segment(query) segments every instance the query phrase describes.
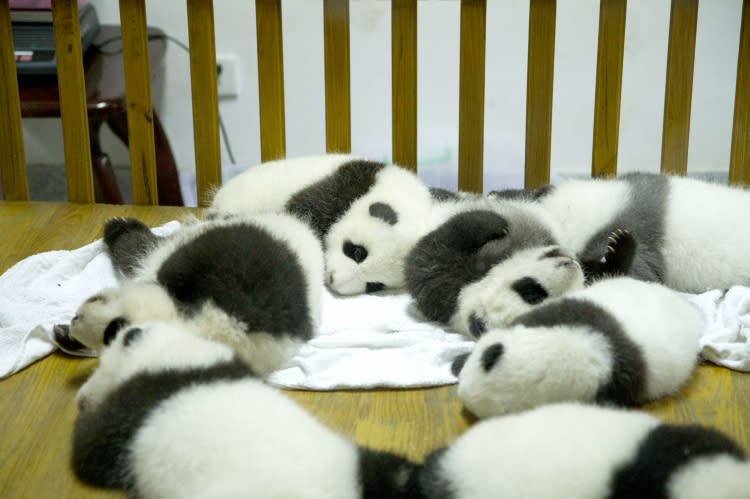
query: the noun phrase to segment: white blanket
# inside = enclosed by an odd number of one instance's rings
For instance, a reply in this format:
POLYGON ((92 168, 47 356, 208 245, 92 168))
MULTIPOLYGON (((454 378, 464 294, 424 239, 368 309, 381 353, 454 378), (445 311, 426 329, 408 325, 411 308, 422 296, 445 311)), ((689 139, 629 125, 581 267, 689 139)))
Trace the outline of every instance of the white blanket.
MULTIPOLYGON (((270 381, 282 387, 323 390, 344 388, 399 387, 422 387, 454 383, 456 378, 450 372, 451 361, 458 355, 471 350, 473 343, 454 333, 447 332, 437 325, 419 319, 407 294, 390 294, 336 297, 324 290, 321 327, 318 336, 303 347, 287 366, 271 375, 270 381)), ((52 251, 31 256, 19 262, 0 277, 0 378, 7 377, 55 350, 51 332, 53 324, 68 323, 77 307, 88 297, 103 288, 117 284, 111 266, 100 240, 73 251, 52 251)), ((736 370, 750 371, 750 288, 737 286, 724 293, 717 291, 685 296, 701 308, 706 319, 705 331, 701 341, 703 358, 736 370)), ((176 221, 155 229, 158 234, 169 233, 179 226, 176 221)))

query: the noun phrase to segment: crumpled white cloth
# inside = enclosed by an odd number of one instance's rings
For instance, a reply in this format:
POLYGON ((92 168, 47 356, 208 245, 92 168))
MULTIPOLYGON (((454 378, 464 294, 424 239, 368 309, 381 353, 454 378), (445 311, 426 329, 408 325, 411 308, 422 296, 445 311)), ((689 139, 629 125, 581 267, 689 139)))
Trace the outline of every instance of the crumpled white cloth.
MULTIPOLYGON (((282 387, 323 390, 347 388, 398 387, 421 387, 448 384, 456 381, 449 367, 456 356, 470 351, 474 344, 460 335, 444 331, 440 326, 420 319, 408 295, 388 293, 350 297, 334 296, 324 289, 321 324, 318 336, 305 345, 286 367, 271 374, 269 381, 282 387)), ((30 256, 0 275, 0 378, 6 377, 52 352, 56 347, 51 338, 53 324, 68 323, 80 303, 103 288, 117 284, 111 265, 100 240, 73 251, 53 251, 30 256)), ((684 295, 702 310, 705 318, 705 329, 701 340, 702 356, 711 362, 737 370, 750 372, 750 288, 737 286, 724 293, 716 290, 698 295, 684 295)), ((153 230, 160 236, 174 231, 180 224, 174 221, 153 230)))
POLYGON ((750 287, 740 286, 733 286, 725 293, 720 290, 713 290, 697 295, 684 295, 702 311, 704 318, 704 330, 700 341, 701 355, 704 359, 718 365, 741 371, 750 371, 750 287))

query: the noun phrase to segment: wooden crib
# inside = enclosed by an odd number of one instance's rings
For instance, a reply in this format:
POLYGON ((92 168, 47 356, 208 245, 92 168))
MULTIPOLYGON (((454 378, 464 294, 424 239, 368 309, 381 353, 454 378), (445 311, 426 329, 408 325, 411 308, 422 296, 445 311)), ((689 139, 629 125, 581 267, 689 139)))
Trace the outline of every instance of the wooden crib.
MULTIPOLYGON (((52 0, 69 203, 32 203, 29 199, 8 0, 0 0, 0 173, 5 201, 0 202, 0 274, 20 259, 39 251, 76 248, 98 237, 102 222, 112 216, 137 216, 152 226, 186 213, 183 208, 95 205, 76 0, 52 0)), ((100 491, 88 490, 74 480, 68 467, 70 434, 75 416, 74 392, 96 363, 54 355, 0 383, 0 442, 0 497, 101 497, 100 491)), ((383 390, 315 393, 289 392, 292 397, 328 424, 360 443, 421 459, 429 450, 448 443, 472 423, 456 399, 453 386, 418 390, 383 390)), ((137 205, 157 205, 153 112, 149 82, 145 0, 120 0, 125 68, 133 203, 137 205)), ((211 0, 187 0, 198 200, 205 203, 212 188, 220 184, 220 154, 215 59, 213 6, 211 0)), ((549 182, 556 0, 530 0, 525 153, 525 187, 535 187, 549 182)), ((486 0, 461 0, 460 68, 458 188, 482 192, 486 0)), ((750 377, 721 368, 702 365, 679 398, 651 403, 645 408, 669 421, 696 422, 712 425, 732 435, 750 452, 750 377)), ((661 171, 686 174, 698 0, 672 0, 661 160, 661 171)), ((616 175, 626 0, 601 0, 591 170, 593 176, 616 175)), ((392 155, 395 163, 417 169, 417 0, 392 0, 392 79, 393 124, 392 155)), ((285 121, 280 0, 256 0, 261 160, 285 156, 285 121)), ((326 151, 350 151, 349 0, 323 0, 324 28, 326 151)), ((729 177, 731 183, 750 184, 750 0, 743 0, 729 177)))

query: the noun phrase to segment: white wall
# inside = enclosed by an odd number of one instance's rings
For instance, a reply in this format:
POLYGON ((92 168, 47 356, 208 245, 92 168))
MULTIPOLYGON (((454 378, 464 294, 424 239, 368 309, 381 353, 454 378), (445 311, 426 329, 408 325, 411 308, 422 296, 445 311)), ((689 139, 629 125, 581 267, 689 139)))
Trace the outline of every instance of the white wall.
MULTIPOLYGON (((488 0, 485 141, 486 188, 521 184, 524 148, 528 0, 488 0)), ((422 1, 418 5, 418 152, 421 175, 431 183, 455 188, 458 108, 458 42, 460 13, 458 0, 422 1)), ((628 2, 618 165, 621 171, 659 169, 669 11, 669 0, 632 0, 628 2)), ((553 175, 586 174, 590 171, 595 67, 599 2, 592 0, 558 0, 557 9, 555 77, 553 104, 553 137, 551 158, 553 175)), ((689 157, 689 170, 727 171, 734 97, 741 0, 701 1, 699 11, 689 157)), ((378 158, 389 158, 391 137, 390 56, 390 3, 382 0, 352 0, 351 9, 352 150, 378 158)), ((287 141, 287 155, 324 152, 324 118, 322 4, 319 0, 283 0, 283 24, 287 141)), ((247 0, 215 0, 217 54, 235 54, 239 65, 240 90, 238 98, 220 101, 220 112, 227 126, 237 163, 252 164, 259 161, 257 82, 254 3, 247 0)), ((188 55, 170 43, 166 61, 166 88, 164 99, 157 105, 181 170, 194 169, 188 55)), ((33 163, 62 163, 61 128, 57 120, 24 120, 28 162, 33 163)), ((183 2, 147 1, 148 22, 187 42, 187 25, 183 2)), ((118 23, 118 3, 113 0, 92 0, 103 23, 118 23)), ((127 151, 112 138, 105 137, 105 145, 116 163, 127 164, 127 151)))

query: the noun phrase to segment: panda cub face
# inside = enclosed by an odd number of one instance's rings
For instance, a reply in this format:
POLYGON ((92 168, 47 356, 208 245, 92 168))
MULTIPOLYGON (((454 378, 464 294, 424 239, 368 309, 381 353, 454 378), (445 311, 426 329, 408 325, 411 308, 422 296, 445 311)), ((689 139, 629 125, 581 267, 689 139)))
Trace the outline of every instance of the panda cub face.
POLYGON ((466 286, 459 294, 457 311, 451 321, 452 327, 462 333, 475 338, 480 337, 485 331, 496 328, 506 326, 519 316, 548 299, 557 297, 569 291, 583 287, 584 276, 580 265, 573 255, 557 246, 547 246, 526 249, 519 251, 506 260, 495 266, 480 280, 466 286))

